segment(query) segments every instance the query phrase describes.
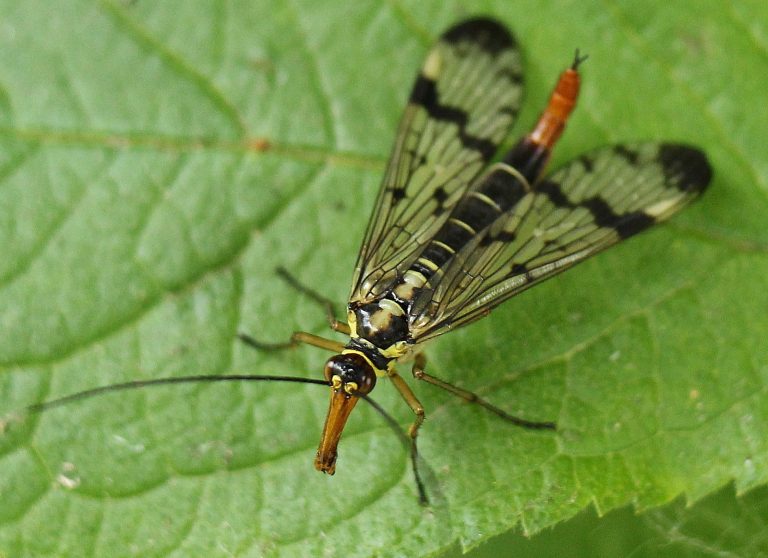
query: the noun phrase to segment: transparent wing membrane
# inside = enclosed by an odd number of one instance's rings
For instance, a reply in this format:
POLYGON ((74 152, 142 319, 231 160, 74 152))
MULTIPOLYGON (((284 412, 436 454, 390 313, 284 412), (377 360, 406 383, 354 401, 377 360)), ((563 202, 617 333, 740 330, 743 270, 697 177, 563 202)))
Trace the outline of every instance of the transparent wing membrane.
POLYGON ((421 248, 446 220, 450 212, 496 152, 501 141, 507 136, 519 110, 522 93, 522 69, 519 51, 510 32, 494 20, 474 19, 462 23, 446 31, 429 53, 417 78, 399 127, 395 144, 369 226, 360 251, 353 281, 351 300, 364 300, 385 289, 394 273, 404 271, 414 260, 421 248))
MULTIPOLYGON (((602 148, 572 161, 522 195, 516 204, 473 238, 426 284, 413 305, 413 336, 418 342, 433 337, 485 315, 489 309, 538 282, 562 271, 582 260, 669 217, 701 193, 710 180, 711 171, 704 155, 694 148, 675 144, 642 143, 602 148)), ((510 187, 514 186, 516 176, 508 174, 510 187)))

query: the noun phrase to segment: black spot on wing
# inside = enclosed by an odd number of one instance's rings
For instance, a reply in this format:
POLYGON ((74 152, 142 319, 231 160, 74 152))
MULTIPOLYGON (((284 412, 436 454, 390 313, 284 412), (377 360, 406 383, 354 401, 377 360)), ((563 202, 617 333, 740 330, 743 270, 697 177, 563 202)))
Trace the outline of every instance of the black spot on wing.
POLYGON ((495 153, 497 149, 497 144, 487 139, 471 135, 466 132, 469 117, 467 112, 459 108, 441 104, 435 81, 419 74, 414 85, 410 98, 411 103, 422 106, 432 119, 453 123, 459 128, 459 138, 463 147, 477 151, 481 154, 484 160, 489 160, 495 153))
POLYGON ((516 236, 514 232, 505 231, 501 231, 497 236, 496 234, 495 240, 506 243, 509 243, 515 240, 516 236))
POLYGON ((521 85, 523 82, 523 75, 507 67, 503 67, 497 71, 496 75, 499 77, 503 77, 515 85, 521 85))
POLYGON ((617 215, 604 199, 595 196, 584 200, 577 204, 572 205, 573 208, 580 206, 589 210, 596 224, 601 227, 612 227, 619 219, 619 215, 617 215))
POLYGON ((613 148, 614 153, 622 157, 628 161, 632 165, 636 165, 639 158, 639 154, 635 151, 623 145, 615 145, 613 148))
POLYGON ((511 268, 511 274, 514 276, 523 275, 527 273, 528 271, 527 267, 523 264, 519 263, 514 263, 511 268))
POLYGON ((508 29, 499 22, 490 18, 484 18, 480 17, 464 21, 455 25, 442 35, 442 40, 453 45, 459 45, 463 43, 470 43, 479 47, 483 50, 494 56, 505 50, 515 46, 515 41, 508 29))
POLYGON ((505 105, 505 106, 500 107, 498 111, 500 115, 501 114, 504 114, 509 116, 513 118, 516 118, 519 113, 519 108, 514 107, 505 105))
POLYGON ((683 192, 700 192, 706 189, 712 179, 712 169, 705 154, 696 148, 679 144, 661 144, 658 157, 666 179, 683 192))
POLYGON ((641 211, 632 212, 624 214, 616 213, 610 205, 602 198, 598 196, 587 198, 579 202, 572 202, 565 195, 557 183, 550 181, 544 181, 538 185, 537 190, 545 194, 556 207, 574 209, 581 207, 588 210, 597 226, 605 228, 613 228, 621 238, 626 238, 641 231, 655 223, 655 219, 641 211))
POLYGON ((557 183, 545 179, 536 186, 536 190, 545 194, 556 207, 575 207, 566 197, 557 183))
POLYGON ((433 193, 433 197, 438 203, 442 205, 442 203, 446 200, 448 196, 447 193, 443 187, 437 187, 433 193))
POLYGON ((430 107, 438 104, 438 98, 435 81, 419 74, 413 87, 410 96, 409 101, 414 104, 425 107, 429 110, 430 107))
POLYGON ((624 215, 613 225, 613 227, 621 238, 625 239, 638 233, 648 228, 656 222, 653 217, 642 212, 638 211, 624 215))
POLYGON ((391 195, 394 202, 397 202, 405 198, 406 194, 405 188, 401 187, 396 187, 391 189, 391 195))
POLYGON ((432 195, 433 199, 437 202, 433 211, 433 215, 437 216, 441 214, 445 211, 445 207, 444 202, 448 199, 448 195, 443 186, 436 188, 432 195))
POLYGON ((594 168, 594 162, 592 159, 585 155, 581 155, 578 159, 582 164, 583 165, 586 172, 593 172, 594 168))
POLYGON ((485 247, 495 242, 510 243, 514 241, 516 237, 515 233, 507 231, 502 230, 497 234, 493 236, 487 235, 480 241, 479 246, 481 247, 485 247))

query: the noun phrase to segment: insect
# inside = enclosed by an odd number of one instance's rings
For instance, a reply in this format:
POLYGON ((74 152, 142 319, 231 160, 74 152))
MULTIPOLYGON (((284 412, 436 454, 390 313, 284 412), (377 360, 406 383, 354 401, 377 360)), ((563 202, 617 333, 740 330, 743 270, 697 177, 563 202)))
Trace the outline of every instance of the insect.
MULTIPOLYGON (((339 441, 349 416, 359 399, 367 399, 381 376, 389 379, 416 416, 407 433, 421 500, 427 500, 416 466, 418 433, 426 415, 422 405, 395 365, 413 359, 412 376, 480 405, 511 422, 526 428, 555 429, 552 422, 534 422, 514 417, 472 393, 427 373, 423 343, 488 315, 490 310, 514 295, 667 218, 698 196, 709 184, 712 172, 705 155, 695 147, 671 143, 649 142, 604 147, 582 155, 546 177, 543 171, 576 103, 580 82, 579 67, 584 59, 577 52, 573 63, 561 74, 546 107, 534 127, 497 162, 490 163, 519 113, 523 85, 521 55, 511 34, 500 22, 482 17, 461 22, 444 32, 427 56, 413 86, 354 270, 345 322, 328 313, 332 329, 349 336, 347 344, 298 331, 285 346, 307 343, 336 353, 324 365, 324 381, 276 376, 238 376, 170 378, 96 388, 85 395, 142 385, 191 381, 262 380, 319 383, 330 387, 330 403, 314 465, 318 470, 331 475, 335 472, 339 441)), ((243 334, 242 339, 261 349, 266 346, 243 334)), ((38 411, 71 398, 31 407, 38 411)))
POLYGON ((333 329, 351 335, 347 345, 298 334, 294 339, 338 352, 325 365, 324 376, 331 384, 331 401, 315 463, 316 469, 333 475, 341 432, 360 395, 372 392, 378 377, 388 377, 417 416, 409 430, 414 456, 418 431, 424 419, 424 408, 395 368, 395 363, 414 357, 413 376, 483 405, 524 427, 553 428, 553 423, 537 423, 511 417, 468 392, 426 373, 422 343, 479 319, 504 300, 673 214, 705 189, 712 174, 704 153, 686 145, 655 143, 610 146, 582 156, 543 179, 542 172, 576 102, 579 88, 579 54, 559 78, 548 104, 532 131, 523 137, 499 162, 487 166, 519 111, 522 86, 520 54, 510 33, 498 22, 483 18, 464 21, 445 32, 425 60, 412 91, 355 268, 347 311, 347 323, 334 322, 333 329))

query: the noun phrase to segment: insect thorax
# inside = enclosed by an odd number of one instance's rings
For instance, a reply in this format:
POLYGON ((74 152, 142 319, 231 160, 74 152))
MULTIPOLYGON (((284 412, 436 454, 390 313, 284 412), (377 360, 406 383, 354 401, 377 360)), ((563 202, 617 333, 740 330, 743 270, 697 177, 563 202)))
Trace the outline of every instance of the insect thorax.
POLYGON ((382 297, 368 302, 354 302, 350 304, 348 311, 348 320, 351 332, 348 348, 365 352, 379 370, 384 371, 388 369, 393 361, 407 355, 410 351, 412 345, 407 313, 403 307, 406 301, 396 301, 389 297, 382 297))
POLYGON ((406 316, 401 307, 394 301, 387 299, 381 299, 375 302, 366 303, 349 310, 349 322, 351 330, 351 336, 364 340, 380 350, 384 350, 399 342, 406 342, 409 337, 409 330, 406 316))

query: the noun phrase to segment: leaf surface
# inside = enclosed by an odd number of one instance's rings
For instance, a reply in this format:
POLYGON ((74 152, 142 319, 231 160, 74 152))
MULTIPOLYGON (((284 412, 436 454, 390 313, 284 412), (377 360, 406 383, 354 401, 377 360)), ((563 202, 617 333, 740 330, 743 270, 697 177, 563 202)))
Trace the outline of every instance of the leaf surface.
MULTIPOLYGON (((679 2, 480 2, 471 13, 492 14, 512 27, 524 51, 528 93, 518 132, 531 125, 576 46, 590 55, 578 108, 555 155, 554 166, 601 144, 650 139, 691 142, 708 152, 716 179, 701 201, 670 222, 516 298, 488 318, 429 345, 430 370, 526 418, 558 421, 558 434, 522 431, 426 385, 414 386, 428 413, 420 442, 432 507, 419 508, 406 452, 381 419, 368 409, 357 410, 342 441, 336 476, 316 474, 311 464, 327 404, 326 390, 313 386, 243 384, 150 389, 103 396, 18 422, 7 414, 30 403, 120 381, 187 374, 242 372, 320 376, 324 354, 310 347, 279 354, 253 352, 236 341, 238 331, 279 342, 297 328, 327 335, 322 311, 278 279, 273 270, 280 264, 343 308, 357 251, 407 93, 429 44, 446 26, 468 15, 458 2, 385 3, 371 2, 161 3, 71 0, 56 6, 35 0, 0 3, 0 347, 0 556, 369 556, 430 555, 458 545, 468 547, 513 528, 530 534, 574 516, 592 503, 601 514, 631 504, 642 511, 681 498, 696 501, 732 481, 738 493, 766 485, 767 467, 768 291, 768 160, 765 156, 764 77, 768 68, 768 13, 763 3, 679 2)), ((382 381, 373 395, 405 428, 413 417, 394 391, 382 381)))

